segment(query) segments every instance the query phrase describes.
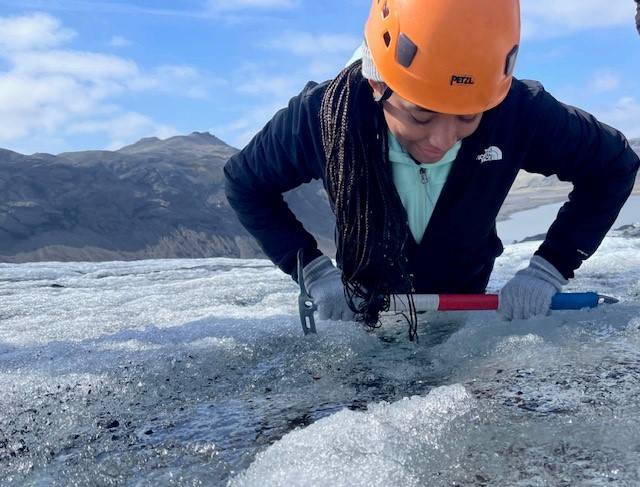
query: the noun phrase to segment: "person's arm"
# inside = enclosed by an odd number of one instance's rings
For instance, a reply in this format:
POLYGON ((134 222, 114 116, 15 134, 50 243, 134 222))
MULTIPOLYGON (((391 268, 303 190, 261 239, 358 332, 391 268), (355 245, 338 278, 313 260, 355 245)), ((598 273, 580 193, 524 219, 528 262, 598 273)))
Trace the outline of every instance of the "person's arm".
POLYGON ((545 239, 532 258, 528 267, 520 271, 501 289, 499 312, 505 319, 526 318, 548 312, 553 295, 561 290, 584 260, 594 253, 613 223, 632 190, 640 161, 620 132, 598 121, 590 114, 557 101, 536 82, 526 82, 529 89, 519 112, 530 132, 522 135, 528 140, 523 169, 548 176, 554 174, 564 181, 572 181, 574 188, 548 231, 545 239))
POLYGON ((323 88, 310 83, 301 94, 291 100, 287 108, 279 111, 242 151, 230 158, 224 168, 226 194, 229 202, 243 225, 253 236, 270 259, 284 271, 296 279, 296 255, 299 249, 304 249, 305 265, 321 255, 314 237, 303 228, 284 200, 281 194, 302 184, 324 176, 325 159, 320 136, 318 112, 323 88))
POLYGON ((572 182, 574 187, 566 203, 549 229, 546 238, 536 253, 550 263, 567 279, 574 277, 574 272, 584 260, 594 253, 611 227, 632 190, 640 161, 622 134, 615 129, 598 121, 591 115, 579 109, 560 103, 541 88, 535 97, 536 111, 541 115, 538 119, 524 166, 525 170, 549 175, 556 174, 560 180, 572 182))

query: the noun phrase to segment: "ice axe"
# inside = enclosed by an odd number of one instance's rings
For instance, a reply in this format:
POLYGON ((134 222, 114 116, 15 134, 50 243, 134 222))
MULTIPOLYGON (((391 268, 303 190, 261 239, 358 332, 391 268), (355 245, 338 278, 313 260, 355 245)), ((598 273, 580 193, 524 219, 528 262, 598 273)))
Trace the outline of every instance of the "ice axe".
MULTIPOLYGON (((389 311, 398 313, 412 310, 420 312, 425 311, 483 310, 497 310, 499 303, 499 294, 401 294, 391 297, 389 311)), ((595 308, 601 304, 616 304, 619 300, 613 297, 591 292, 582 293, 558 293, 552 299, 550 310, 577 310, 585 308, 595 308)), ((313 299, 306 290, 304 283, 302 251, 298 251, 297 273, 300 289, 299 300, 299 311, 301 323, 304 334, 316 333, 314 314, 317 307, 313 299)))
POLYGON ((298 300, 299 308, 299 314, 304 334, 316 333, 315 323, 313 314, 317 307, 313 299, 306 290, 304 282, 303 267, 303 250, 299 249, 297 256, 297 275, 300 291, 298 300))

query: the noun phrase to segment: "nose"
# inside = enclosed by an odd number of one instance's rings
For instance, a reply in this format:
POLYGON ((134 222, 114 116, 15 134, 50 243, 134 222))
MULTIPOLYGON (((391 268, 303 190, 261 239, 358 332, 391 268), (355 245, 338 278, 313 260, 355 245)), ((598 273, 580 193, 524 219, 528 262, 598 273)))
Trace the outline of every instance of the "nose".
POLYGON ((456 120, 455 115, 450 115, 440 114, 430 125, 429 130, 424 139, 427 144, 434 148, 445 152, 452 148, 455 143, 459 140, 458 127, 456 120))

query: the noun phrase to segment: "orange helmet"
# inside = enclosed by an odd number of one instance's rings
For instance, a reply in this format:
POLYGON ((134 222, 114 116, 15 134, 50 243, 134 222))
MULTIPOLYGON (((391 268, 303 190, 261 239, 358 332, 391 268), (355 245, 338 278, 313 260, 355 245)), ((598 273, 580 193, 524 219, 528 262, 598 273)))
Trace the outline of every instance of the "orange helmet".
POLYGON ((375 66, 386 84, 401 97, 423 108, 442 113, 461 115, 479 113, 495 107, 505 98, 510 88, 520 36, 520 13, 519 0, 373 0, 370 14, 365 27, 365 39, 375 66))

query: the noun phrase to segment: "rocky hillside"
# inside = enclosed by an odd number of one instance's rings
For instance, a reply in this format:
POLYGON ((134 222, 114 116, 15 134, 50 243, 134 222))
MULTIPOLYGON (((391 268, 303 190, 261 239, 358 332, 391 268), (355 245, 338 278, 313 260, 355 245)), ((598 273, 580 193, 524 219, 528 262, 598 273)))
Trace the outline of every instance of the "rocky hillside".
MULTIPOLYGON (((503 205, 498 217, 498 221, 506 219, 512 214, 516 212, 534 208, 542 205, 554 203, 565 200, 572 187, 571 183, 565 183, 558 180, 555 176, 547 177, 537 174, 532 174, 521 171, 516 179, 508 196, 503 205)), ((630 139, 630 144, 637 154, 640 155, 640 139, 630 139)), ((640 194, 640 172, 636 179, 636 183, 633 194, 640 194)))
MULTIPOLYGON (((224 196, 222 167, 229 157, 238 151, 208 133, 195 133, 163 140, 148 138, 116 151, 89 151, 60 154, 56 156, 47 154, 24 155, 0 149, 0 262, 103 260, 126 260, 150 258, 191 258, 216 256, 237 257, 254 257, 264 255, 253 240, 240 225, 224 196)), ((288 196, 303 215, 324 198, 326 218, 316 218, 312 230, 329 235, 326 222, 332 217, 324 196, 312 188, 303 188, 288 196)))
MULTIPOLYGON (((222 167, 229 157, 237 151, 207 132, 163 139, 148 138, 116 151, 86 151, 55 155, 45 154, 24 155, 0 149, 0 262, 129 260, 150 258, 259 257, 264 256, 254 241, 240 225, 224 196, 222 167)), ((321 184, 315 181, 284 196, 294 212, 318 239, 320 246, 326 253, 333 254, 333 217, 321 184)), ((553 179, 521 174, 504 207, 501 218, 513 212, 564 199, 570 188, 553 179)), ((632 141, 636 151, 640 152, 640 139, 632 141)))

